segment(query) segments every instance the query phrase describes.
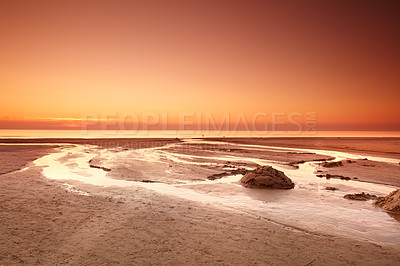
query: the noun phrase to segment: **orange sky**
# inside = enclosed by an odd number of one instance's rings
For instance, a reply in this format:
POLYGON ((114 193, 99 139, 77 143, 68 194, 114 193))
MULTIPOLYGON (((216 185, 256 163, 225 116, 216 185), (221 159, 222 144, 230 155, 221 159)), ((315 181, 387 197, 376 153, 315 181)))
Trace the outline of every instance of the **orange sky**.
POLYGON ((211 113, 217 121, 226 113, 236 116, 243 113, 249 118, 260 112, 270 114, 282 112, 287 114, 313 112, 317 114, 318 129, 324 130, 400 130, 400 51, 399 11, 395 1, 174 1, 4 1, 0 2, 0 128, 26 128, 61 129, 79 127, 79 122, 85 114, 96 114, 101 118, 109 114, 131 114, 168 113, 170 124, 177 124, 180 113, 211 113))

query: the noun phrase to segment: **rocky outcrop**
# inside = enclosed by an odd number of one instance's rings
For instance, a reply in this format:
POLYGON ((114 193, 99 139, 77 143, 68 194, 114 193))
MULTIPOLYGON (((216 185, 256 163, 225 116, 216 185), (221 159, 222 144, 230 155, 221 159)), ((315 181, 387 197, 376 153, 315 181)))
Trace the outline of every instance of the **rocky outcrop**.
POLYGON ((373 195, 363 192, 358 194, 357 193, 353 194, 347 194, 343 197, 346 199, 353 200, 365 201, 373 199, 375 199, 378 197, 375 195, 373 195))
POLYGON ((400 190, 396 190, 392 192, 387 196, 385 197, 378 197, 374 204, 388 211, 396 212, 400 213, 400 190))
POLYGON ((342 161, 338 161, 336 162, 327 162, 320 164, 324 167, 330 168, 333 167, 343 166, 343 162, 342 161))
POLYGON ((254 188, 265 188, 286 189, 290 189, 294 188, 294 184, 290 178, 286 176, 283 172, 275 169, 270 166, 262 166, 255 169, 247 172, 240 181, 245 187, 254 188))

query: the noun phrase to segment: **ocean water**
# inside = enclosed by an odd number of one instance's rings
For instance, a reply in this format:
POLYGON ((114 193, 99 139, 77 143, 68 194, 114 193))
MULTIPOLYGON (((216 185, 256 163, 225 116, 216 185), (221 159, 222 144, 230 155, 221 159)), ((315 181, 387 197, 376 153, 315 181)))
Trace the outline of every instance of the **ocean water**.
POLYGON ((176 138, 174 137, 183 138, 218 137, 400 137, 400 131, 205 131, 183 130, 138 130, 134 131, 110 130, 12 130, 0 129, 0 138, 176 138))

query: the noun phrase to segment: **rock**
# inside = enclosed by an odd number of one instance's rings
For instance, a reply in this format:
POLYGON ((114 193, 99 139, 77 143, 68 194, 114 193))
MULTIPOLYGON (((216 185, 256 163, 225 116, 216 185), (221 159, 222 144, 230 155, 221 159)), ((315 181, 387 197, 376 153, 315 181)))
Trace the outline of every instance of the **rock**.
POLYGON ((149 180, 145 179, 147 180, 143 180, 140 182, 147 183, 157 183, 157 181, 149 180))
POLYGON ((327 168, 334 167, 343 166, 343 162, 342 161, 338 161, 336 162, 328 162, 322 163, 323 168, 324 167, 329 167, 327 168))
POLYGON ((339 190, 335 187, 327 187, 324 189, 334 191, 339 190))
POLYGON ((371 195, 367 193, 363 192, 359 194, 355 193, 356 194, 347 194, 343 197, 346 199, 353 200, 365 201, 373 199, 375 199, 378 197, 375 195, 371 195))
POLYGON ((334 178, 338 178, 342 180, 351 180, 351 179, 350 177, 346 177, 341 175, 337 175, 327 174, 325 175, 326 179, 334 178))
POLYGON ((221 172, 223 173, 219 173, 208 176, 207 179, 212 180, 214 180, 219 179, 223 177, 231 175, 227 172, 221 172))
POLYGON ((104 171, 107 171, 108 172, 112 170, 109 168, 99 166, 90 164, 89 166, 92 168, 95 168, 100 169, 104 171))
POLYGON ((376 205, 388 211, 396 212, 400 213, 400 191, 399 189, 390 193, 388 196, 384 197, 378 197, 376 201, 375 200, 375 205, 376 205))
POLYGON ((262 166, 255 169, 247 172, 240 181, 245 187, 254 188, 267 188, 286 189, 290 189, 294 188, 294 184, 291 179, 286 176, 283 172, 275 169, 270 166, 262 166))

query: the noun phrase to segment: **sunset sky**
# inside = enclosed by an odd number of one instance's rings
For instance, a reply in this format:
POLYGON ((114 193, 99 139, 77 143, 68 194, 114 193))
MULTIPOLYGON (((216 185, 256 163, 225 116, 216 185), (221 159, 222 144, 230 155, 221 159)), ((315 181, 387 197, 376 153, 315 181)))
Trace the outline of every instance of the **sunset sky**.
POLYGON ((228 113, 233 117, 243 114, 249 118, 260 112, 271 116, 275 113, 316 113, 319 130, 400 130, 400 22, 398 1, 222 1, 218 0, 210 1, 38 1, 0 0, 0 128, 47 129, 77 128, 86 114, 96 114, 100 119, 116 113, 116 120, 125 114, 168 114, 170 124, 177 124, 180 113, 212 114, 216 121, 228 113))

